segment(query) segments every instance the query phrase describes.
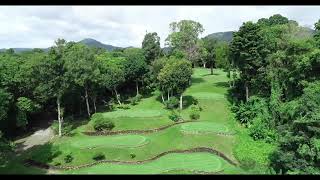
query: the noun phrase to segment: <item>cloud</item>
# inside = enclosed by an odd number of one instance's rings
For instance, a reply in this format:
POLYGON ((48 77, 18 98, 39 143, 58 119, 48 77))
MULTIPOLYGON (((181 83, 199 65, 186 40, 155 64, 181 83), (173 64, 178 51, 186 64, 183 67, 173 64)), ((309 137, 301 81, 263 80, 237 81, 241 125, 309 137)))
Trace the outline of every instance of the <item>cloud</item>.
POLYGON ((122 47, 133 46, 140 47, 146 31, 151 32, 157 32, 160 37, 162 47, 169 32, 169 24, 174 21, 189 19, 200 22, 204 26, 205 31, 201 36, 216 32, 236 30, 246 21, 256 21, 263 17, 268 17, 274 14, 281 14, 289 18, 297 21, 302 25, 310 27, 320 18, 320 6, 0 6, 0 48, 19 47, 50 47, 56 38, 63 38, 69 41, 79 41, 85 38, 94 38, 104 43, 122 47))

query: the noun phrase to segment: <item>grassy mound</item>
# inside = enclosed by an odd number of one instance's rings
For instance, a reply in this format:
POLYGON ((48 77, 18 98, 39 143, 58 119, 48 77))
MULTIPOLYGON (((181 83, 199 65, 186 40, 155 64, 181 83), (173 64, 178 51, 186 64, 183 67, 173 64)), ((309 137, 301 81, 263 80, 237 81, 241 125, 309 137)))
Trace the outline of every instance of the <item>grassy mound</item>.
POLYGON ((156 160, 150 162, 139 164, 109 164, 111 163, 100 164, 93 167, 84 168, 77 170, 73 170, 67 171, 67 173, 76 174, 121 174, 125 172, 127 174, 158 174, 170 171, 171 170, 176 170, 197 171, 214 172, 219 171, 226 167, 230 165, 220 157, 207 153, 172 153, 174 154, 169 154, 162 157, 156 160))
POLYGON ((106 137, 100 136, 102 137, 97 136, 88 138, 82 138, 81 141, 71 141, 69 145, 80 148, 82 149, 87 148, 108 147, 116 147, 129 148, 138 147, 144 145, 148 143, 148 139, 146 137, 139 135, 120 135, 118 136, 110 136, 106 137))
POLYGON ((206 122, 191 122, 189 123, 188 123, 181 125, 181 131, 184 133, 191 134, 208 133, 228 133, 229 131, 228 127, 224 125, 216 123, 206 122))

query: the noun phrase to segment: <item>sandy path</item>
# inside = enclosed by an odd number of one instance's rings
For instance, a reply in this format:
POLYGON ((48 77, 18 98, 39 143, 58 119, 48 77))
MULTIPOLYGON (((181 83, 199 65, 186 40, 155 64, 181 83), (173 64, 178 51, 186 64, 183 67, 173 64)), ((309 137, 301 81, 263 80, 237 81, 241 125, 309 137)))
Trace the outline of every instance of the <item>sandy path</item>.
POLYGON ((39 130, 34 133, 31 135, 25 138, 20 139, 14 142, 19 145, 18 146, 16 150, 18 152, 24 151, 34 146, 38 145, 42 145, 48 142, 54 137, 54 133, 52 129, 50 127, 48 128, 43 130, 39 130))

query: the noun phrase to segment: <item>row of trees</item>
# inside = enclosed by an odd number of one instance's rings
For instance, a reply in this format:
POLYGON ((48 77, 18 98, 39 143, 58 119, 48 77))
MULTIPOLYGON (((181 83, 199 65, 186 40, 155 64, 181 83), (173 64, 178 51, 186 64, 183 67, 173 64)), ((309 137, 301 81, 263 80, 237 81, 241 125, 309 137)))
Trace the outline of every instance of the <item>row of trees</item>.
MULTIPOLYGON (((81 112, 77 113, 76 109, 83 110, 82 103, 84 100, 86 112, 88 117, 97 110, 97 99, 101 97, 110 97, 106 89, 115 94, 118 104, 121 104, 120 95, 117 90, 121 87, 134 82, 138 93, 138 88, 140 81, 147 70, 145 58, 143 51, 135 48, 127 49, 121 52, 108 52, 100 49, 90 48, 80 43, 68 42, 62 39, 58 39, 54 47, 51 48, 48 53, 37 50, 20 54, 14 54, 7 52, 1 54, 1 77, 1 92, 3 98, 2 105, 5 107, 2 114, 5 115, 17 114, 17 117, 7 118, 3 116, 1 120, 16 121, 15 126, 20 127, 25 127, 28 121, 29 114, 39 111, 51 110, 52 106, 56 106, 58 121, 61 126, 65 112, 69 115, 83 114, 81 112)), ((4 126, 3 130, 7 130, 12 129, 4 126)), ((61 135, 61 127, 58 133, 61 135)))
POLYGON ((278 14, 267 18, 260 19, 257 23, 249 22, 244 23, 234 35, 233 39, 229 47, 230 59, 229 57, 230 70, 239 72, 239 76, 232 90, 232 94, 236 104, 234 108, 238 119, 248 127, 251 135, 254 139, 276 144, 278 148, 270 157, 271 165, 277 173, 320 173, 320 148, 319 144, 320 136, 319 122, 320 98, 320 59, 319 38, 320 30, 319 21, 315 25, 315 32, 312 36, 306 28, 299 26, 297 22, 288 19, 278 14))
POLYGON ((215 40, 199 40, 199 34, 204 31, 202 24, 189 20, 184 20, 170 24, 171 33, 166 40, 172 52, 165 54, 160 47, 160 39, 157 33, 147 33, 142 43, 142 48, 131 48, 116 50, 109 52, 103 49, 90 47, 80 43, 68 42, 59 38, 47 53, 37 48, 30 52, 16 53, 11 49, 0 53, 0 129, 6 136, 14 135, 16 128, 25 129, 34 116, 43 113, 51 112, 56 115, 59 125, 59 134, 60 136, 64 117, 74 118, 86 116, 90 117, 100 106, 114 102, 122 106, 124 100, 133 94, 139 95, 141 89, 145 91, 159 89, 162 95, 163 102, 168 101, 171 96, 180 96, 180 106, 182 110, 182 95, 184 91, 191 83, 192 66, 200 62, 205 62, 204 58, 213 60, 215 40), (167 100, 163 98, 164 94, 167 94, 167 100), (201 56, 194 56, 194 54, 201 54, 201 56))

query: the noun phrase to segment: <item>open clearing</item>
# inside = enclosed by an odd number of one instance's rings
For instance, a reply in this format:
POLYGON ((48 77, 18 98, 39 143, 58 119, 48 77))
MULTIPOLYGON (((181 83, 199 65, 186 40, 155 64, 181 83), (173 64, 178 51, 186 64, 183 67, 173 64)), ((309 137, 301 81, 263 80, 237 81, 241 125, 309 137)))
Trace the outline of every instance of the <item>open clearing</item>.
MULTIPOLYGON (((193 98, 197 98, 202 109, 200 113, 200 118, 194 122, 189 122, 172 126, 156 132, 144 134, 131 134, 100 136, 88 136, 82 133, 88 131, 93 131, 92 125, 90 121, 78 127, 74 130, 75 134, 70 137, 54 138, 50 144, 35 147, 28 150, 8 164, 7 168, 0 168, 0 172, 8 170, 7 173, 26 173, 28 168, 34 170, 29 172, 37 173, 84 174, 172 174, 181 173, 185 174, 204 173, 245 173, 244 170, 229 163, 219 156, 212 154, 203 152, 187 153, 175 153, 167 154, 157 159, 147 162, 136 164, 134 162, 147 160, 167 151, 184 150, 201 147, 205 147, 215 149, 233 162, 238 162, 234 155, 234 149, 237 142, 237 122, 232 117, 226 95, 228 87, 226 73, 220 70, 215 70, 214 76, 209 74, 210 69, 195 68, 192 80, 192 85, 188 88, 184 94, 185 107, 180 113, 184 120, 190 120, 189 115, 191 102, 193 98), (45 171, 41 170, 37 171, 31 167, 23 167, 22 162, 26 159, 31 159, 54 166, 58 164, 60 167, 69 166, 79 166, 96 162, 93 158, 97 153, 101 153, 105 155, 106 160, 132 162, 131 164, 103 163, 89 167, 72 170, 53 170, 45 171), (67 155, 72 155, 73 160, 67 164, 64 160, 67 155), (11 167, 20 167, 15 169, 7 170, 11 167), (223 133, 228 134, 232 135, 223 135, 223 133)), ((113 131, 130 130, 142 130, 153 129, 169 125, 175 123, 168 118, 170 111, 164 108, 158 93, 154 92, 150 97, 142 99, 138 104, 125 110, 122 109, 109 112, 102 112, 103 116, 112 120, 115 124, 113 131)))

